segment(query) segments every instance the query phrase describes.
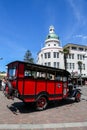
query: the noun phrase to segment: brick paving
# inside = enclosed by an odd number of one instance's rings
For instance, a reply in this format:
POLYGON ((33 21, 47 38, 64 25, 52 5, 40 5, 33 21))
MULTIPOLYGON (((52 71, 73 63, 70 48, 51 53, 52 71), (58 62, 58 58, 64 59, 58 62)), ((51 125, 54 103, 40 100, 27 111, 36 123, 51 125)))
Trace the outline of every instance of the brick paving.
MULTIPOLYGON (((81 122, 87 122, 87 86, 84 86, 80 89, 82 89, 82 97, 80 102, 78 103, 77 103, 72 100, 68 100, 64 102, 54 102, 49 104, 48 108, 44 111, 35 111, 35 109, 33 107, 27 106, 24 105, 23 102, 15 98, 13 102, 13 100, 8 100, 3 94, 1 90, 0 93, 0 124, 49 124, 49 125, 53 123, 64 123, 81 122)), ((87 130, 87 127, 79 127, 77 128, 55 128, 51 130, 76 130, 78 129, 81 130, 87 130)), ((52 129, 50 127, 50 130, 52 129)), ((48 128, 47 130, 49 130, 48 128)))

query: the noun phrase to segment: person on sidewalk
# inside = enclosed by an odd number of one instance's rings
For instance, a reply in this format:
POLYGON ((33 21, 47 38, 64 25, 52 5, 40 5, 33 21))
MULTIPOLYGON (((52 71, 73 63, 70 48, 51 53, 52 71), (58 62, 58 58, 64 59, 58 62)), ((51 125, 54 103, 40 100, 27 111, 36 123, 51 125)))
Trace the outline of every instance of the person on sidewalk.
POLYGON ((7 81, 5 76, 2 80, 2 84, 1 82, 2 86, 2 90, 4 93, 4 91, 6 87, 6 81, 7 81))

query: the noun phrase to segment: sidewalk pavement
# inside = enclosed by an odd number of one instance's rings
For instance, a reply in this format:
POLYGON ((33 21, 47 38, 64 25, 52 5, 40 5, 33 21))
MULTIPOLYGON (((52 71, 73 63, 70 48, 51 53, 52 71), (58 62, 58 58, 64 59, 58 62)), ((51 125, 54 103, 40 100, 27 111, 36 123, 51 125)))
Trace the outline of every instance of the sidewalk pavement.
POLYGON ((78 130, 87 130, 87 86, 82 86, 84 87, 78 87, 81 88, 82 95, 81 100, 81 101, 77 103, 72 100, 68 100, 64 103, 59 102, 55 104, 50 104, 48 108, 44 111, 36 111, 31 107, 30 106, 26 107, 23 103, 23 102, 18 99, 15 98, 14 101, 10 100, 8 100, 3 94, 1 90, 0 93, 0 126, 0 130, 4 130, 5 125, 7 125, 9 126, 5 129, 7 130, 28 130, 29 127, 29 130, 34 130, 32 129, 39 130, 78 130), (12 128, 11 124, 15 125, 14 126, 14 128, 12 128), (23 124, 25 125, 25 129, 24 128, 23 124))

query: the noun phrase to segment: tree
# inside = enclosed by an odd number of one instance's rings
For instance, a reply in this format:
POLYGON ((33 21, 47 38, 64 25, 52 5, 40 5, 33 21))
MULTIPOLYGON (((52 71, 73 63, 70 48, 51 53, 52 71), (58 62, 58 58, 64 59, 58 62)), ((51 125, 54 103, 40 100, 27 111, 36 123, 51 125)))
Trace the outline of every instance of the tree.
POLYGON ((64 65, 66 71, 67 69, 67 57, 69 53, 69 49, 68 48, 64 48, 63 51, 59 51, 64 54, 64 65))
POLYGON ((80 71, 80 76, 82 72, 82 62, 80 61, 78 61, 78 67, 80 71))
POLYGON ((82 62, 80 61, 78 61, 78 68, 80 71, 80 75, 81 85, 82 87, 82 79, 81 75, 82 73, 82 62))
POLYGON ((24 56, 24 60, 25 62, 34 63, 34 58, 32 58, 32 53, 28 50, 27 50, 24 56))

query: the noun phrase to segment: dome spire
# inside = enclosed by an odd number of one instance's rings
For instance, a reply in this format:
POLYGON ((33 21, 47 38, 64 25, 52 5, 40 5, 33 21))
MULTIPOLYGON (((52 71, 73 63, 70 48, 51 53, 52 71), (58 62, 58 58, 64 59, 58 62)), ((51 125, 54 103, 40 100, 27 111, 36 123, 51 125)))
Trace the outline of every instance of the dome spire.
POLYGON ((52 24, 49 28, 49 33, 54 33, 54 29, 55 30, 53 25, 52 24))
POLYGON ((59 40, 59 37, 55 34, 55 30, 53 25, 52 24, 49 28, 49 34, 47 36, 46 40, 50 39, 54 39, 59 40))

